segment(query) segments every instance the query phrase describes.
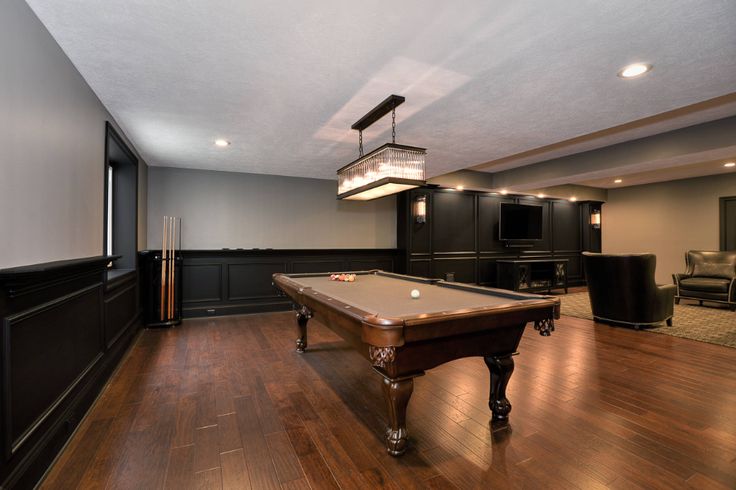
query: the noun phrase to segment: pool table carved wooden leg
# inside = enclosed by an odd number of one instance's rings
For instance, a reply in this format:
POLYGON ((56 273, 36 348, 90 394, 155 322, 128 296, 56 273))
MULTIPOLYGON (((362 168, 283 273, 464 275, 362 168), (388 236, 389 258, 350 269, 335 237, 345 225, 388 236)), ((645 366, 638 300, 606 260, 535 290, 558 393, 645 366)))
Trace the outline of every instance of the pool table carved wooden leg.
POLYGON ((406 451, 407 447, 406 411, 413 389, 414 382, 412 377, 395 379, 383 378, 383 391, 388 410, 389 426, 386 431, 386 440, 387 452, 393 456, 400 456, 406 451))
POLYGON ((490 372, 490 388, 489 407, 493 413, 492 420, 502 421, 507 420, 512 407, 510 402, 506 397, 506 389, 510 378, 514 369, 514 362, 511 354, 504 356, 492 356, 483 358, 490 372))
POLYGON ((312 317, 312 313, 306 306, 301 306, 297 311, 296 315, 298 328, 298 337, 296 341, 296 351, 299 353, 303 353, 307 348, 307 323, 312 317))

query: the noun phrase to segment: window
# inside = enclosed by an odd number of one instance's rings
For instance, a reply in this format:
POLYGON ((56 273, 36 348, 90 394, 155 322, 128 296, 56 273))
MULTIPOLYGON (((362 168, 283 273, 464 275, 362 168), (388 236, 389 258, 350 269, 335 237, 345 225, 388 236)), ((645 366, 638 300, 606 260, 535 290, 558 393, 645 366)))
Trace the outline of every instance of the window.
POLYGON ((105 201, 103 251, 106 255, 120 255, 118 259, 112 262, 111 269, 119 274, 136 269, 137 237, 137 198, 138 164, 137 159, 111 124, 107 123, 106 128, 105 163, 105 201))
POLYGON ((113 255, 113 199, 114 188, 113 183, 114 168, 112 165, 108 165, 107 170, 107 183, 106 220, 106 248, 105 253, 109 256, 113 255))

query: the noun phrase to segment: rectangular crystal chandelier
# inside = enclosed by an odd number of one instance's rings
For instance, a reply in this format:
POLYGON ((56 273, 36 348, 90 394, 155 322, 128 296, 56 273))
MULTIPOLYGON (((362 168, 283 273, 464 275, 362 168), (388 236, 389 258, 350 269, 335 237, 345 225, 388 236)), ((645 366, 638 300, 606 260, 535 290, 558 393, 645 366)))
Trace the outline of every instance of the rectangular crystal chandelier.
POLYGON ((359 200, 370 200, 424 185, 425 181, 425 161, 426 149, 392 143, 387 143, 342 168, 338 172, 338 199, 359 200))
POLYGON ((395 144, 395 107, 405 101, 403 96, 391 95, 351 127, 359 131, 359 158, 338 170, 338 199, 353 200, 370 200, 401 192, 405 190, 425 185, 425 161, 426 149, 417 147, 395 144), (364 155, 363 156, 362 131, 389 112, 392 112, 392 141, 364 155))

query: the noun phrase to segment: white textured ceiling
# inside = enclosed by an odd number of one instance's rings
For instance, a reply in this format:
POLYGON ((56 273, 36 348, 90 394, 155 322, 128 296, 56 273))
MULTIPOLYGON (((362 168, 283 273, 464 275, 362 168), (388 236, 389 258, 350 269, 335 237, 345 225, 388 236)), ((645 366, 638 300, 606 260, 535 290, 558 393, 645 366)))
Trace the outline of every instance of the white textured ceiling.
MULTIPOLYGON (((392 92, 406 96, 407 102, 398 109, 398 143, 428 147, 428 174, 432 176, 531 150, 727 94, 736 90, 736 3, 732 0, 675 0, 621 1, 479 0, 456 2, 433 0, 376 1, 174 0, 27 0, 30 5, 128 135, 149 164, 326 178, 357 155, 357 136, 348 126, 392 92), (615 75, 621 67, 636 60, 652 63, 655 70, 637 80, 622 80, 615 75), (224 150, 211 143, 220 136, 233 142, 224 150)), ((390 138, 388 117, 365 132, 367 150, 390 138)))

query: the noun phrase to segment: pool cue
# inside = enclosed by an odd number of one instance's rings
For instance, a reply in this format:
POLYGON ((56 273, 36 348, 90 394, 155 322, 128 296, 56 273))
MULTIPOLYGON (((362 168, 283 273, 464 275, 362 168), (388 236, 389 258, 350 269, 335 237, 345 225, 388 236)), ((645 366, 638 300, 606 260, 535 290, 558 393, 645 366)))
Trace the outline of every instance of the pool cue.
POLYGON ((171 247, 172 253, 171 262, 171 273, 170 296, 171 299, 170 304, 170 311, 169 320, 173 319, 175 306, 174 303, 175 279, 176 240, 176 217, 172 217, 172 238, 171 247))
POLYGON ((168 226, 167 241, 167 280, 166 303, 166 316, 168 321, 170 313, 170 292, 171 286, 170 282, 171 278, 170 272, 170 259, 171 251, 170 253, 171 230, 171 217, 167 217, 168 226))
POLYGON ((161 290, 160 313, 160 321, 164 322, 164 317, 165 315, 164 310, 165 298, 166 276, 166 249, 167 227, 167 221, 166 216, 164 216, 162 236, 161 268, 161 290))

